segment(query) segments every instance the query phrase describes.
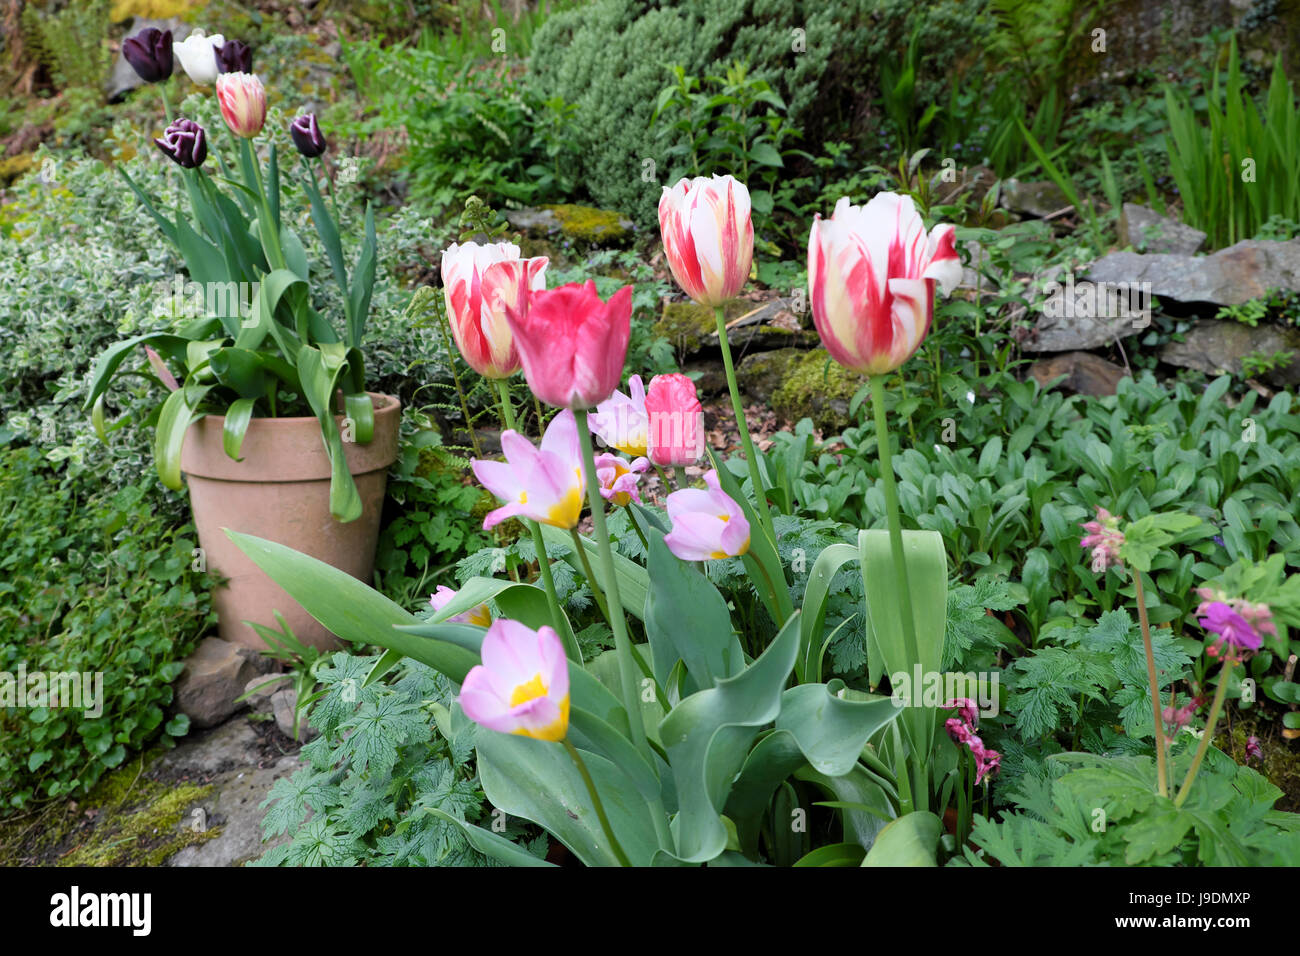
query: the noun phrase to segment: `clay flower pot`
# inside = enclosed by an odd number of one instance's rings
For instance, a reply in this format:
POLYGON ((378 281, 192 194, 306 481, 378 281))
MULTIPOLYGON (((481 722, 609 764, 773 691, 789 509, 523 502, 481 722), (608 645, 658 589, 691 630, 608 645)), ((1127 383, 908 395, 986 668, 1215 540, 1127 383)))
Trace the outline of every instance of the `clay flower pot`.
POLYGON ((181 462, 190 492, 192 512, 208 572, 229 582, 212 593, 222 639, 260 650, 267 646, 246 620, 275 628, 274 612, 278 609, 301 642, 324 649, 337 647, 337 639, 246 557, 222 530, 228 528, 274 541, 314 557, 369 583, 372 574, 388 471, 397 456, 401 405, 393 396, 370 393, 375 408, 373 440, 366 444, 344 442, 345 454, 364 507, 360 519, 342 524, 331 516, 329 507, 330 467, 316 417, 256 418, 249 423, 239 462, 225 455, 222 443, 224 416, 207 415, 193 423, 186 434, 181 462))

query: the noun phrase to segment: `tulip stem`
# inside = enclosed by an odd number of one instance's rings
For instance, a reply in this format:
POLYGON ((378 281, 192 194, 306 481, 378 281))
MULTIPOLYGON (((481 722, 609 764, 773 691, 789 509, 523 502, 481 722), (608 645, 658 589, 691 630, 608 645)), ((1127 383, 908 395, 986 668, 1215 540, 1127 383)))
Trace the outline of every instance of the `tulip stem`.
MULTIPOLYGON (((556 592, 549 558, 540 526, 534 519, 523 519, 529 529, 536 553, 539 569, 552 619, 552 625, 564 644, 568 658, 582 665, 583 661, 580 649, 560 608, 556 592)), ((506 379, 495 380, 500 399, 503 416, 510 430, 517 430, 506 379)))
POLYGON ((278 224, 274 221, 266 194, 259 161, 252 147, 251 139, 239 137, 240 147, 244 152, 248 168, 253 171, 254 181, 261 207, 258 231, 271 266, 275 269, 283 269, 287 268, 279 240, 278 224))
POLYGON ((591 591, 602 614, 606 620, 610 620, 608 606, 602 591, 598 585, 587 555, 586 549, 575 527, 569 530, 574 543, 575 550, 579 557, 588 581, 591 591))
POLYGON ((887 523, 893 564, 897 574, 894 590, 898 597, 898 604, 910 661, 914 664, 920 662, 919 648, 914 621, 909 578, 905 561, 901 533, 901 518, 895 481, 884 400, 885 375, 871 375, 870 380, 880 469, 885 498, 887 523))
POLYGON ((720 305, 715 307, 715 316, 718 336, 734 414, 743 445, 756 501, 756 509, 763 529, 775 548, 776 537, 768 506, 765 486, 762 480, 756 450, 747 426, 728 340, 724 308, 720 305))
POLYGON ((1174 801, 1174 807, 1181 807, 1189 795, 1191 786, 1198 772, 1212 739, 1224 701, 1231 668, 1235 663, 1231 647, 1227 647, 1217 689, 1207 719, 1207 723, 1196 753, 1177 795, 1174 801))
POLYGON ((587 768, 578 751, 566 736, 561 742, 572 759, 582 778, 591 799, 601 827, 610 845, 611 850, 621 866, 628 867, 632 865, 614 834, 595 786, 587 768))
MULTIPOLYGON (((482 458, 483 456, 468 408, 465 393, 456 363, 456 351, 453 349, 449 331, 449 321, 442 307, 442 296, 435 293, 434 304, 439 320, 438 325, 460 403, 465 423, 476 458, 482 458)), ((502 393, 503 408, 509 408, 508 389, 502 393)))
POLYGON ((647 555, 649 552, 649 547, 647 539, 643 531, 641 530, 639 522, 630 506, 627 509, 627 513, 631 526, 640 540, 647 555))
POLYGON ((1157 779, 1158 793, 1162 796, 1168 796, 1168 781, 1167 758, 1157 674, 1140 570, 1133 568, 1133 578, 1146 659, 1148 677, 1152 703, 1157 764, 1157 779))
MULTIPOLYGON (((632 743, 654 767, 656 758, 647 740, 638 690, 637 667, 633 660, 634 651, 628 635, 605 518, 604 503, 596 470, 594 450, 586 409, 575 409, 574 413, 582 452, 588 500, 593 520, 593 533, 600 556, 605 582, 610 624, 613 633, 618 664, 622 702, 627 714, 632 743)), ((656 796, 650 803, 651 816, 661 845, 670 851, 675 846, 668 826, 662 800, 656 796)))

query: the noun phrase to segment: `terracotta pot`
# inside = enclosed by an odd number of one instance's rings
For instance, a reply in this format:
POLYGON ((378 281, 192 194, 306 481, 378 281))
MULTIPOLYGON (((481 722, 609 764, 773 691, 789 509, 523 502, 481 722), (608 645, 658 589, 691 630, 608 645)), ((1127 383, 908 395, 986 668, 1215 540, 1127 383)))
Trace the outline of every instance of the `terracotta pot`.
POLYGON ((372 575, 388 469, 397 457, 401 405, 395 397, 370 393, 375 407, 374 437, 368 444, 344 442, 345 454, 362 502, 362 516, 347 524, 336 521, 329 512, 330 467, 316 417, 256 418, 250 422, 238 462, 225 455, 222 443, 224 416, 206 416, 193 423, 186 434, 181 463, 189 487, 193 517, 209 571, 229 581, 212 592, 222 639, 261 650, 267 646, 245 620, 275 627, 274 611, 278 609, 300 641, 324 649, 338 647, 337 639, 256 566, 221 530, 227 528, 271 540, 308 554, 369 583, 372 575))

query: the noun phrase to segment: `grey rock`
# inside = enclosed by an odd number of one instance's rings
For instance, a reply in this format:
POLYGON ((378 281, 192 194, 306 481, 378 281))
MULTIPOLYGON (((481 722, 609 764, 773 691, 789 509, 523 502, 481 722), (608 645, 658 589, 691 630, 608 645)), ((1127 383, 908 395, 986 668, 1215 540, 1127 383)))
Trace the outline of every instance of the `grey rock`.
POLYGON ((1170 364, 1214 375, 1229 372, 1239 375, 1243 373, 1243 358, 1253 354, 1272 355, 1277 352, 1291 352, 1290 361, 1258 377, 1279 388, 1294 388, 1300 385, 1300 330, 1266 325, 1253 328, 1236 322, 1210 319, 1197 321, 1184 336, 1184 341, 1167 343, 1161 350, 1161 359, 1170 364))
MULTIPOLYGON (((804 329, 803 316, 807 315, 806 299, 802 316, 796 309, 797 302, 789 298, 775 298, 763 302, 743 316, 728 322, 728 340, 733 349, 766 350, 791 346, 813 347, 820 341, 814 331, 804 329)), ((720 345, 719 335, 714 331, 701 336, 701 346, 717 349, 720 345)))
POLYGON ((719 361, 699 360, 682 364, 682 372, 693 379, 701 395, 709 396, 722 394, 727 392, 728 386, 724 368, 719 361))
POLYGON ((1059 269, 1054 268, 1035 278, 1033 288, 1044 291, 1048 298, 1038 305, 1038 316, 1032 335, 1023 343, 1026 350, 1036 352, 1068 352, 1097 348, 1138 333, 1150 326, 1150 297, 1143 295, 1139 286, 1076 280, 1070 275, 1062 276, 1059 269))
POLYGON ((274 667, 273 662, 252 650, 214 637, 204 638, 196 650, 184 663, 184 668, 176 687, 176 703, 179 710, 189 716, 193 724, 200 728, 214 727, 227 719, 242 707, 236 700, 244 691, 250 680, 274 667))
POLYGON ((1054 356, 1034 362, 1029 369, 1029 374, 1043 387, 1061 376, 1067 376, 1061 385, 1075 393, 1096 396, 1116 395, 1118 384, 1128 374, 1125 369, 1092 353, 1075 351, 1054 356))
POLYGON ((561 227, 558 217, 550 210, 526 207, 519 209, 506 210, 504 214, 508 222, 516 229, 529 235, 542 237, 557 233, 561 227))
MULTIPOLYGON (((220 833, 210 840, 183 848, 167 861, 167 865, 178 867, 221 867, 236 866, 258 857, 271 847, 288 841, 288 834, 263 843, 261 825, 266 812, 261 806, 276 780, 292 775, 301 765, 296 753, 281 757, 273 766, 262 768, 248 766, 225 772, 211 782, 212 790, 201 800, 184 810, 179 826, 183 829, 220 827, 220 833)), ((243 720, 234 723, 247 725, 243 720)))
POLYGON ((937 172, 930 181, 931 188, 935 195, 935 204, 943 204, 953 202, 959 195, 968 194, 970 202, 977 207, 982 203, 985 196, 997 180, 996 171, 986 166, 978 164, 955 170, 955 181, 949 182, 944 180, 944 169, 937 172))
POLYGON ((740 361, 736 370, 738 385, 751 402, 768 403, 775 392, 779 389, 793 364, 806 354, 804 350, 790 347, 748 355, 740 361))
POLYGON ((270 699, 277 727, 287 736, 305 742, 316 736, 319 732, 308 721, 304 712, 295 737, 294 714, 297 701, 296 691, 290 687, 273 692, 270 699))
POLYGON ((1201 249, 1207 238, 1206 233, 1173 219, 1161 215, 1146 207, 1131 203, 1124 203, 1119 226, 1119 244, 1146 253, 1164 253, 1180 255, 1193 255, 1201 249))
POLYGON ((248 696, 245 702, 251 710, 260 713, 271 713, 271 698, 275 691, 285 685, 284 681, 280 675, 269 674, 264 676, 255 677, 246 684, 243 693, 248 696))
POLYGON ((1064 193, 1054 182, 1024 182, 1014 179, 1008 179, 1003 182, 999 195, 999 203, 1004 209, 1038 218, 1045 217, 1071 205, 1064 193))
POLYGON ((218 727, 190 735, 174 749, 163 754, 150 769, 154 771, 166 771, 177 777, 206 777, 249 766, 251 754, 257 751, 259 744, 258 734, 245 718, 226 722, 218 727))
POLYGON ((1109 254, 1088 267, 1087 278, 1095 282, 1149 282, 1153 296, 1182 302, 1204 302, 1222 305, 1234 305, 1265 296, 1273 289, 1300 290, 1300 238, 1287 241, 1246 240, 1207 256, 1118 252, 1109 254))

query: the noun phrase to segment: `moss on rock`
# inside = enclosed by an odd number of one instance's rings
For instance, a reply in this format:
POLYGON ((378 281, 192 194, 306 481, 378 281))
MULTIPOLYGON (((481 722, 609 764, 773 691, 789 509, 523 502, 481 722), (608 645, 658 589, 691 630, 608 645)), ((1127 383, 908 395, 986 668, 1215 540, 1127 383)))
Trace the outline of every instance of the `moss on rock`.
POLYGON ((542 207, 552 213, 558 222, 561 235, 574 241, 607 245, 621 243, 630 238, 631 223, 618 213, 593 207, 571 204, 555 204, 542 207))
MULTIPOLYGON (((660 317, 652 327, 655 337, 666 339, 683 355, 699 351, 706 337, 716 331, 716 321, 713 309, 690 301, 665 303, 660 317)), ((733 300, 724 305, 724 315, 728 321, 743 315, 752 308, 752 303, 744 300, 733 300)))
POLYGON ((790 362, 780 385, 772 394, 771 405, 778 415, 794 423, 805 417, 811 418, 815 426, 826 431, 838 431, 850 423, 849 407, 853 396, 867 381, 865 377, 845 369, 833 360, 825 349, 817 348, 790 362))
POLYGON ((162 753, 156 748, 104 777, 84 800, 53 803, 40 812, 0 822, 0 865, 135 866, 158 866, 186 846, 205 842, 221 834, 220 826, 197 832, 181 825, 187 809, 206 797, 213 788, 188 783, 154 780, 143 771, 162 753))

